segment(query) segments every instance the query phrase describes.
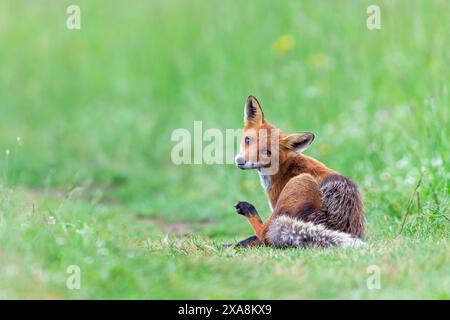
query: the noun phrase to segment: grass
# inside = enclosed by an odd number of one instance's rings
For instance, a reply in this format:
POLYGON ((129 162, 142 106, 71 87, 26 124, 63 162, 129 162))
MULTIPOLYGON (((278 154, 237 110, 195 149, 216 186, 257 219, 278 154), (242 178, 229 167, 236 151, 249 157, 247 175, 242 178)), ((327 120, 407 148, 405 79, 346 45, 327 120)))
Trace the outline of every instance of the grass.
POLYGON ((450 8, 445 1, 378 1, 382 14, 382 30, 370 31, 365 26, 369 1, 322 2, 312 1, 283 1, 274 7, 272 1, 136 1, 128 3, 116 1, 78 1, 82 15, 82 30, 68 31, 65 27, 67 6, 74 1, 1 1, 0 11, 0 298, 275 298, 409 298, 450 299, 448 146, 449 142, 450 8), (193 120, 202 120, 205 128, 240 128, 242 120, 242 105, 249 94, 257 95, 269 120, 288 132, 309 130, 316 134, 316 140, 307 153, 356 181, 365 199, 368 247, 360 250, 328 250, 224 249, 221 244, 249 236, 252 230, 242 218, 233 213, 233 204, 240 199, 254 203, 266 218, 270 212, 256 173, 239 171, 232 165, 174 165, 170 159, 172 130, 179 128, 193 129, 193 120), (67 290, 67 269, 72 264, 81 268, 81 290, 67 290), (381 272, 381 289, 368 290, 369 267, 375 265, 381 272))

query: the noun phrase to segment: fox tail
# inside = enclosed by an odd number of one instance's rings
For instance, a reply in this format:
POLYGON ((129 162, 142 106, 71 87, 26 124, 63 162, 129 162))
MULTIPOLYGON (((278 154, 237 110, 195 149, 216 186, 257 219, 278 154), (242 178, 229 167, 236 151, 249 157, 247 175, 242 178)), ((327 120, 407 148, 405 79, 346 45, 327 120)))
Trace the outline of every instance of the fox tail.
POLYGON ((320 224, 315 224, 311 222, 305 222, 285 215, 277 217, 270 223, 266 236, 267 240, 273 245, 277 247, 295 247, 299 248, 314 247, 318 247, 322 248, 329 247, 356 248, 362 247, 366 244, 361 240, 351 235, 351 234, 329 229, 320 224))

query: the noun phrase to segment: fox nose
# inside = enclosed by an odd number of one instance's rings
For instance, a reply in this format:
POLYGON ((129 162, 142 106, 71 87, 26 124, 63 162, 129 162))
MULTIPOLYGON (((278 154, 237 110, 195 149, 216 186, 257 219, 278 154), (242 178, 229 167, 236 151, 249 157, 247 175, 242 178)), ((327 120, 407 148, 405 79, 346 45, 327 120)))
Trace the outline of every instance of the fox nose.
POLYGON ((237 154, 235 158, 235 161, 236 165, 241 166, 239 165, 244 165, 246 161, 245 160, 241 154, 237 154))

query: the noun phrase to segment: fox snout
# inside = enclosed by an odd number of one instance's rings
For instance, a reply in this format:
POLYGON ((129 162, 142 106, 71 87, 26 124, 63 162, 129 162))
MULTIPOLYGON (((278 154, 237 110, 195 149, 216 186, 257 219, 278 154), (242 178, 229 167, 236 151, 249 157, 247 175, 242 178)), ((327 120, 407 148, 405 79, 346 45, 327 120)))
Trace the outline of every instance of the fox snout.
POLYGON ((235 163, 237 167, 245 165, 246 162, 243 156, 240 153, 235 156, 235 163))
POLYGON ((239 168, 243 170, 250 169, 257 169, 261 167, 261 164, 255 163, 245 160, 244 156, 240 153, 235 156, 235 165, 239 168))

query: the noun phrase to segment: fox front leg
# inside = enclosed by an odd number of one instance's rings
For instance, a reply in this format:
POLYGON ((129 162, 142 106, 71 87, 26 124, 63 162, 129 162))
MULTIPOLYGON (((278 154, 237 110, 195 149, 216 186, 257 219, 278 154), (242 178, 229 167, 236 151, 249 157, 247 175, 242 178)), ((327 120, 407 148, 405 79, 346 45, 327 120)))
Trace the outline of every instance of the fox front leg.
POLYGON ((246 217, 252 226, 255 231, 256 235, 251 236, 243 240, 242 240, 235 244, 225 244, 224 247, 235 247, 242 248, 258 246, 264 243, 264 241, 259 240, 264 238, 262 236, 263 223, 259 215, 254 206, 249 203, 244 201, 240 201, 234 206, 237 213, 246 217))
POLYGON ((260 243, 256 235, 254 235, 247 238, 236 243, 227 243, 222 246, 226 247, 245 248, 251 247, 258 246, 260 243))
MULTIPOLYGON (((250 224, 254 230, 257 238, 252 240, 258 242, 263 245, 265 236, 265 230, 266 228, 257 211, 253 205, 249 203, 244 201, 239 201, 235 206, 236 212, 246 217, 250 224)), ((251 237, 249 238, 242 241, 250 241, 251 237)))
POLYGON ((257 238, 256 234, 245 239, 238 242, 239 243, 234 244, 234 247, 243 248, 258 246, 260 243, 258 237, 257 238))

